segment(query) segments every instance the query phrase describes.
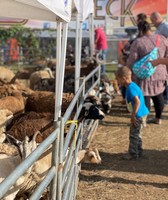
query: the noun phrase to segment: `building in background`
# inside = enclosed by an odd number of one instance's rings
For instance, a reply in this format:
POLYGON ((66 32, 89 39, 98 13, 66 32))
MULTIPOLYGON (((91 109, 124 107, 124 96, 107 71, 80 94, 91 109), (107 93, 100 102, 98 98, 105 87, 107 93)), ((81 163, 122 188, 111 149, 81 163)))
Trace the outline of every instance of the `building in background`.
MULTIPOLYGON (((153 11, 157 11, 162 14, 163 18, 167 19, 167 13, 168 13, 167 9, 168 5, 167 4, 167 0, 154 0, 156 1, 150 0, 104 0, 105 1, 99 0, 94 0, 94 23, 96 26, 100 26, 104 28, 108 39, 109 47, 109 51, 106 56, 111 58, 109 59, 116 60, 117 52, 120 51, 120 47, 129 39, 129 34, 124 30, 129 28, 136 27, 136 15, 142 12, 149 16, 153 11)), ((43 38, 47 40, 50 38, 55 38, 56 34, 56 22, 42 21, 33 20, 21 19, 23 20, 17 19, 13 20, 15 19, 0 18, 0 26, 6 27, 18 24, 20 24, 33 29, 38 29, 43 31, 37 31, 37 37, 43 38)), ((69 24, 68 38, 71 38, 73 44, 75 36, 76 25, 75 21, 71 21, 69 24)), ((87 39, 89 38, 88 29, 89 29, 88 20, 84 21, 82 26, 83 30, 83 37, 85 42, 87 46, 87 39)), ((56 54, 52 51, 54 56, 56 54)))

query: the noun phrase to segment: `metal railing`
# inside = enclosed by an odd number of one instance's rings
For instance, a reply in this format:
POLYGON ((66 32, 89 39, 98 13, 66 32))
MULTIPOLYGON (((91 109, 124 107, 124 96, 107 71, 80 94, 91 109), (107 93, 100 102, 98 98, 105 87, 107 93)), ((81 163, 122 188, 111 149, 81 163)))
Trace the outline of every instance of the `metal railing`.
POLYGON ((52 164, 47 174, 42 181, 35 190, 29 199, 34 200, 40 199, 40 197, 45 189, 50 185, 50 199, 55 200, 74 200, 76 197, 77 187, 79 179, 78 176, 80 169, 80 164, 76 164, 77 155, 84 142, 87 147, 89 143, 94 131, 98 124, 98 120, 92 120, 88 123, 87 128, 84 129, 84 122, 78 122, 77 127, 74 122, 76 122, 82 109, 82 105, 89 92, 96 86, 99 86, 100 82, 100 65, 96 69, 91 72, 88 76, 83 78, 80 87, 66 111, 63 117, 62 117, 56 122, 55 129, 26 159, 18 165, 14 171, 0 183, 0 200, 7 192, 16 182, 28 169, 29 167, 33 165, 48 147, 52 144, 52 164), (66 122, 70 119, 73 112, 75 112, 75 114, 68 132, 66 137, 64 139, 64 129, 66 122), (86 90, 85 84, 89 81, 90 88, 86 90))
MULTIPOLYGON (((25 173, 32 164, 38 160, 38 159, 48 147, 52 144, 53 144, 53 153, 55 156, 55 149, 58 149, 58 145, 59 145, 58 141, 60 130, 59 126, 58 128, 49 135, 33 152, 22 162, 21 162, 9 176, 3 180, 3 181, 0 185, 0 199, 3 197, 10 188, 10 187, 14 185, 19 178, 25 173)), ((56 155, 55 160, 55 162, 52 162, 52 164, 51 168, 45 178, 46 179, 54 180, 53 179, 57 170, 58 162, 58 155, 56 155)), ((31 200, 38 199, 37 197, 41 196, 41 195, 44 190, 48 185, 49 184, 45 184, 45 188, 41 183, 36 191, 32 197, 30 198, 31 200)), ((54 196, 51 198, 54 199, 54 196)))

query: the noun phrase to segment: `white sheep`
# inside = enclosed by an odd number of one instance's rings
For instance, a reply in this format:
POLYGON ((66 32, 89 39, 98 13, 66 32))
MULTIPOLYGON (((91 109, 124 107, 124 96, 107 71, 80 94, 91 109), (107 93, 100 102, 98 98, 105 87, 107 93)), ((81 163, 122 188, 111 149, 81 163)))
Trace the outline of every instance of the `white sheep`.
MULTIPOLYGON (((52 149, 50 146, 42 155, 32 166, 27 173, 20 178, 18 180, 14 186, 8 191, 4 199, 2 200, 13 200, 17 194, 21 196, 22 194, 23 196, 24 192, 29 192, 27 193, 31 194, 35 186, 41 182, 44 178, 51 166, 52 156, 52 149)), ((5 158, 6 162, 5 163, 1 162, 0 163, 0 182, 12 172, 15 168, 15 167, 21 163, 21 156, 17 155, 10 156, 6 154, 0 154, 0 160, 5 158), (3 166, 11 166, 8 168, 3 166)), ((95 148, 92 148, 88 149, 79 150, 78 155, 76 160, 76 164, 85 162, 86 163, 97 163, 97 164, 101 163, 101 159, 98 150, 95 148)), ((28 155, 31 152, 27 151, 28 153, 24 157, 28 155)), ((23 148, 28 150, 31 148, 23 148)), ((63 167, 64 163, 62 163, 63 167)), ((31 144, 33 143, 28 143, 31 144)))
MULTIPOLYGON (((36 137, 38 133, 38 131, 34 136, 32 140, 29 143, 29 140, 27 136, 25 139, 22 143, 17 141, 13 138, 12 138, 18 145, 18 149, 13 145, 4 143, 0 145, 0 184, 22 161, 23 160, 37 147, 35 140, 36 137)), ((20 189, 25 182, 25 176, 26 178, 28 173, 29 175, 31 172, 31 167, 30 167, 25 174, 16 181, 16 182, 9 190, 5 195, 2 200, 13 200, 20 189)), ((10 137, 11 140, 11 136, 7 136, 10 137)))

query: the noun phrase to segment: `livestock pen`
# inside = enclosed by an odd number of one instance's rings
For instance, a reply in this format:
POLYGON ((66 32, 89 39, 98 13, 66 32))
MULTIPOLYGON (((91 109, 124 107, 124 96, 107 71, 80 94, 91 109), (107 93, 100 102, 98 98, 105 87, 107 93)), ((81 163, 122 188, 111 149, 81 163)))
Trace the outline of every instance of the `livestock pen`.
POLYGON ((87 127, 83 120, 79 124, 77 120, 81 111, 83 103, 87 96, 90 91, 95 87, 99 87, 100 81, 100 66, 98 66, 87 76, 82 78, 80 86, 77 92, 65 113, 55 124, 55 129, 30 155, 0 184, 0 199, 4 196, 12 186, 14 186, 18 179, 23 176, 30 166, 34 164, 43 154, 50 145, 52 145, 52 164, 46 175, 44 179, 35 189, 35 190, 29 199, 34 200, 40 199, 41 196, 45 189, 49 186, 50 194, 50 199, 67 200, 75 199, 78 183, 80 167, 80 164, 76 164, 76 160, 79 150, 84 147, 88 147, 94 132, 98 124, 98 120, 89 120, 89 124, 87 121, 87 127), (68 132, 66 137, 64 140, 64 128, 66 124, 69 120, 74 109, 77 109, 68 132), (89 82, 90 87, 86 89, 86 85, 89 82))

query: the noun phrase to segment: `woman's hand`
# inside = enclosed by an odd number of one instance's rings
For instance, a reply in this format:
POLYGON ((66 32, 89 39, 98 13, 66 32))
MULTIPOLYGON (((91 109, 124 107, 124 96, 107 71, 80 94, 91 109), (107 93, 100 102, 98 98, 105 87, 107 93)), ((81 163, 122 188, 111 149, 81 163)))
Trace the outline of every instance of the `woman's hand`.
POLYGON ((157 66, 159 64, 158 61, 159 60, 152 60, 148 61, 154 66, 157 66))

